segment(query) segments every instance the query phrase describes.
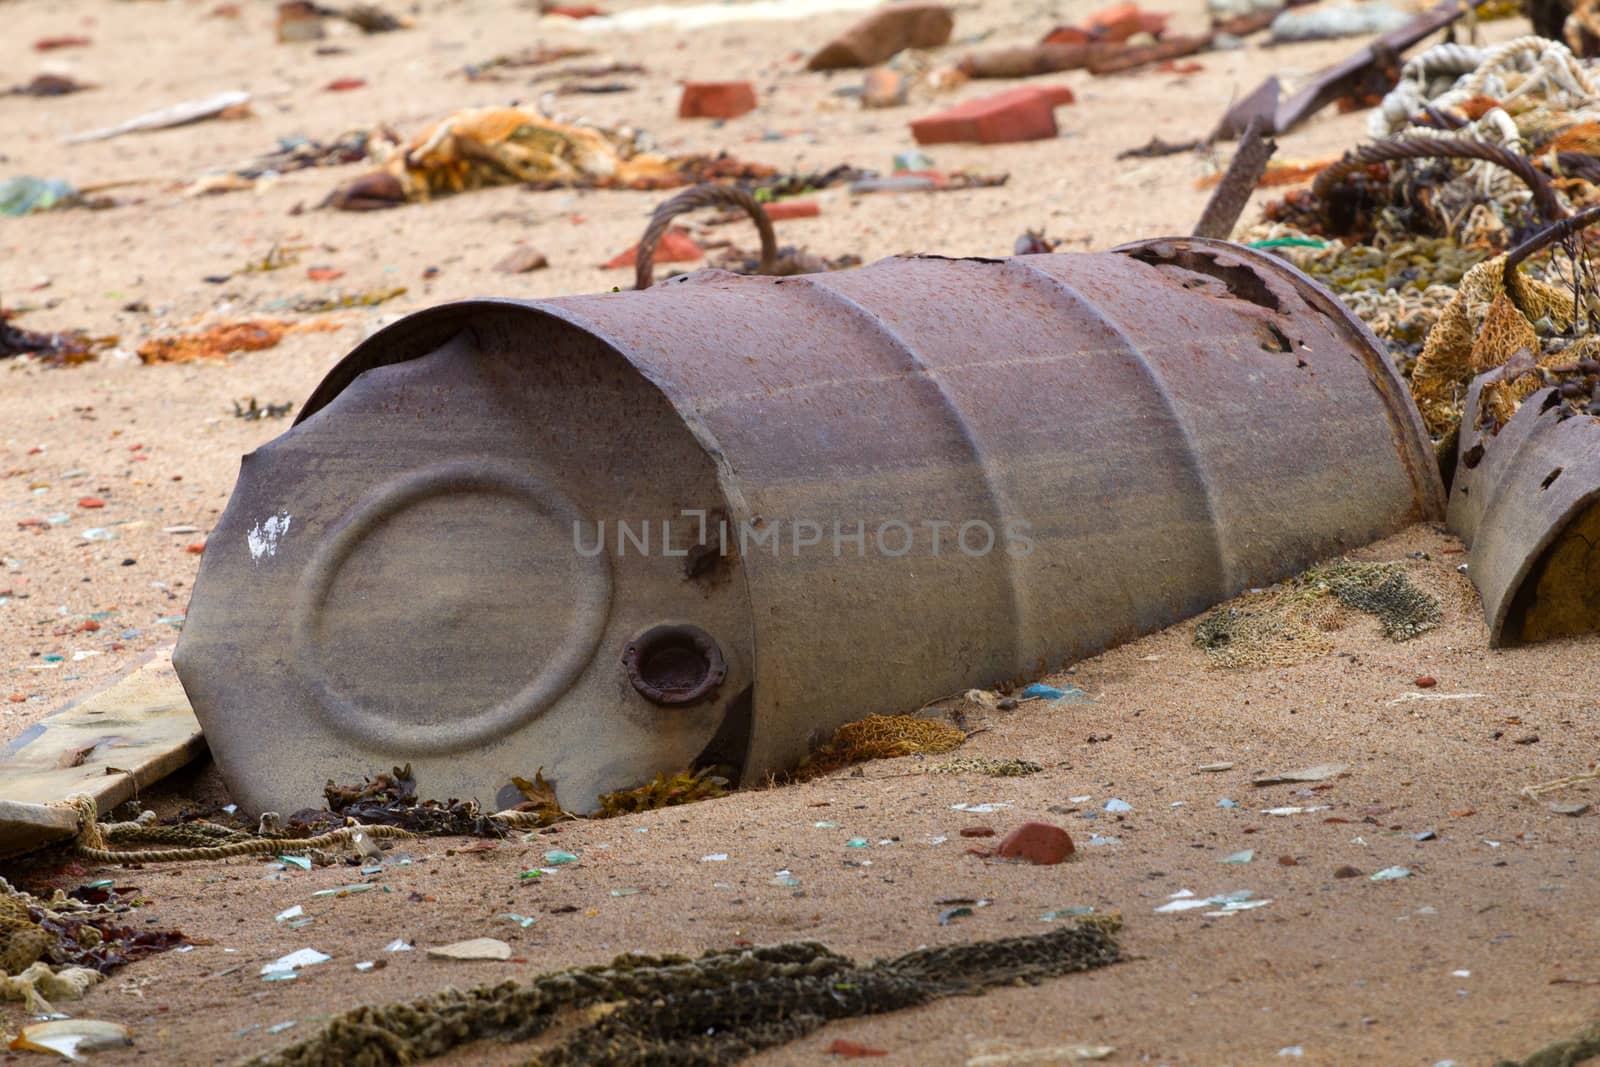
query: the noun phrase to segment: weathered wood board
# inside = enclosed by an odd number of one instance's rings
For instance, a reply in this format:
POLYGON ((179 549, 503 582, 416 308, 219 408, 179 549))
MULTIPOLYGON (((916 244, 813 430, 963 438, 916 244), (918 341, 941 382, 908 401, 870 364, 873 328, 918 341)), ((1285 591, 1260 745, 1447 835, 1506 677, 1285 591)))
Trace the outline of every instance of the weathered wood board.
POLYGON ((112 685, 62 707, 0 749, 0 856, 25 851, 73 833, 75 822, 68 812, 42 806, 62 801, 75 792, 93 795, 102 813, 193 760, 205 751, 205 741, 184 691, 172 667, 170 648, 158 651, 112 685))

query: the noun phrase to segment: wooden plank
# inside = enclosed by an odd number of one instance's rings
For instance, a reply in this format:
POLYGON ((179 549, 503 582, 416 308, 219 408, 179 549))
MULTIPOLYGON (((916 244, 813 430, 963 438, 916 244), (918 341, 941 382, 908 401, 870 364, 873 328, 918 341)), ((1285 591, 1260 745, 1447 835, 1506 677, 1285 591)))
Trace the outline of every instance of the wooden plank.
POLYGON ((192 761, 206 750, 203 735, 171 663, 171 648, 158 651, 112 685, 71 703, 32 726, 0 750, 0 801, 10 802, 0 807, 0 855, 14 836, 20 842, 35 840, 61 823, 58 816, 43 814, 34 807, 63 801, 74 792, 94 796, 102 813, 192 761))
POLYGON ((0 800, 0 857, 26 852, 52 842, 72 837, 76 831, 76 813, 73 809, 0 800))

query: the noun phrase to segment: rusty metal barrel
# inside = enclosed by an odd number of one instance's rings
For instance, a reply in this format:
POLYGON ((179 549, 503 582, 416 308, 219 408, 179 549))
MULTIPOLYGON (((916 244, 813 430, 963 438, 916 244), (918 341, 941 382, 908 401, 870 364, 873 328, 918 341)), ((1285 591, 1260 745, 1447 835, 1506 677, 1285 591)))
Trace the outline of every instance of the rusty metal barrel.
POLYGON ((793 766, 838 725, 870 713, 903 712, 964 688, 1022 680, 1197 613, 1225 598, 1444 511, 1438 472, 1408 393, 1370 333, 1333 298, 1276 257, 1222 242, 1171 238, 1095 253, 987 260, 902 256, 852 271, 775 279, 702 270, 643 291, 531 301, 479 300, 428 309, 375 334, 328 374, 289 431, 244 458, 236 490, 208 544, 175 663, 221 770, 242 807, 286 811, 318 801, 322 785, 410 762, 425 796, 517 801, 511 779, 544 771, 569 809, 591 809, 600 793, 711 760, 737 765, 748 780, 793 766))
POLYGON ((1491 372, 1474 380, 1467 394, 1448 511, 1449 526, 1469 545, 1468 574, 1482 597, 1491 647, 1504 647, 1600 630, 1600 424, 1589 415, 1563 418, 1553 389, 1544 389, 1524 399, 1516 412, 1497 433, 1483 427, 1482 388, 1497 375, 1491 372))

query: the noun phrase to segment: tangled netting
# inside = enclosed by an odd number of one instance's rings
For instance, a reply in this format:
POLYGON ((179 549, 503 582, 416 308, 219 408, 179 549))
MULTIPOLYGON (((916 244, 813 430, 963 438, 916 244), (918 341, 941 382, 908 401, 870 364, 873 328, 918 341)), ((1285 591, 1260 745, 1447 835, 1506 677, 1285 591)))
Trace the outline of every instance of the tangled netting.
POLYGON ((1017 758, 997 758, 974 756, 943 761, 928 768, 930 773, 956 775, 972 774, 990 777, 1019 777, 1039 773, 1044 769, 1040 764, 1017 758))
POLYGON ((1600 1022, 1590 1024, 1569 1037, 1548 1044, 1521 1061, 1505 1060, 1498 1061, 1493 1067, 1577 1067, 1600 1056, 1600 1022))
POLYGON ((910 715, 871 715, 839 727, 830 740, 811 753, 802 764, 797 773, 800 778, 814 777, 862 761, 915 755, 938 754, 953 750, 964 742, 966 735, 960 728, 947 721, 920 718, 910 715))
POLYGON ((1243 597, 1208 612, 1195 626, 1194 643, 1205 650, 1213 666, 1224 668, 1286 666, 1307 661, 1334 649, 1327 633, 1342 626, 1341 606, 1377 617, 1387 638, 1406 641, 1438 625, 1443 616, 1440 599, 1416 586, 1400 564, 1340 561, 1310 570, 1288 583, 1243 597))
POLYGON ((20 1000, 31 1014, 55 1012, 52 1001, 77 999, 115 966, 185 944, 181 932, 152 929, 148 924, 134 924, 128 914, 137 902, 137 890, 104 886, 81 887, 69 895, 58 888, 48 899, 24 892, 0 877, 0 1000, 20 1000))
POLYGON ((250 1067, 371 1067, 419 1062, 476 1040, 526 1041, 562 1023, 570 1026, 558 1042, 530 1054, 527 1067, 644 1067, 730 1064, 758 1051, 794 1041, 833 1020, 895 1012, 954 995, 976 995, 991 987, 1028 983, 1105 966, 1121 960, 1116 916, 1090 916, 1044 934, 924 949, 863 966, 814 942, 709 952, 699 958, 622 954, 608 964, 553 973, 524 984, 509 981, 464 992, 452 990, 405 1004, 360 1007, 336 1018, 314 1037, 249 1061, 250 1067))
POLYGON ((1398 83, 1369 119, 1374 141, 1322 171, 1311 190, 1292 193, 1267 209, 1267 220, 1246 237, 1279 253, 1331 288, 1384 342, 1411 390, 1441 457, 1453 458, 1467 387, 1477 375, 1504 368, 1483 390, 1486 426, 1502 427, 1525 398, 1553 384, 1574 412, 1588 413, 1594 394, 1575 378, 1600 356, 1600 300, 1581 231, 1595 219, 1586 206, 1600 205, 1600 70, 1558 41, 1526 36, 1494 47, 1439 44, 1405 63, 1398 83), (1421 159, 1431 145, 1460 158, 1421 159))

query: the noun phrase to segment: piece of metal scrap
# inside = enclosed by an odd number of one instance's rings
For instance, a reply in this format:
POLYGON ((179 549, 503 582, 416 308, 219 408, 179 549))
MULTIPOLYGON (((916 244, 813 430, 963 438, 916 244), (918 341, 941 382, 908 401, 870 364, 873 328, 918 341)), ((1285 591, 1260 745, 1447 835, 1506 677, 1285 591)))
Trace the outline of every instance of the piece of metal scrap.
POLYGON ((244 458, 239 484, 208 545, 175 662, 236 801, 249 809, 291 810, 315 799, 324 783, 409 761, 427 794, 512 802, 511 778, 543 768, 569 809, 712 756, 741 767, 746 780, 792 766, 835 727, 871 712, 907 711, 948 692, 1030 676, 1165 625, 1444 510, 1439 476, 1410 397, 1371 334, 1336 301, 1280 259, 1220 241, 1177 238, 1097 253, 976 260, 900 257, 854 271, 776 279, 703 271, 640 291, 525 302, 476 300, 417 313, 365 341, 326 377, 288 432, 244 458))
POLYGON ((1492 372, 1473 381, 1466 399, 1448 513, 1448 526, 1469 544, 1468 573, 1483 600, 1491 647, 1503 647, 1600 629, 1600 420, 1584 415, 1561 418, 1548 389, 1529 395, 1496 435, 1480 427, 1480 395, 1492 372))

